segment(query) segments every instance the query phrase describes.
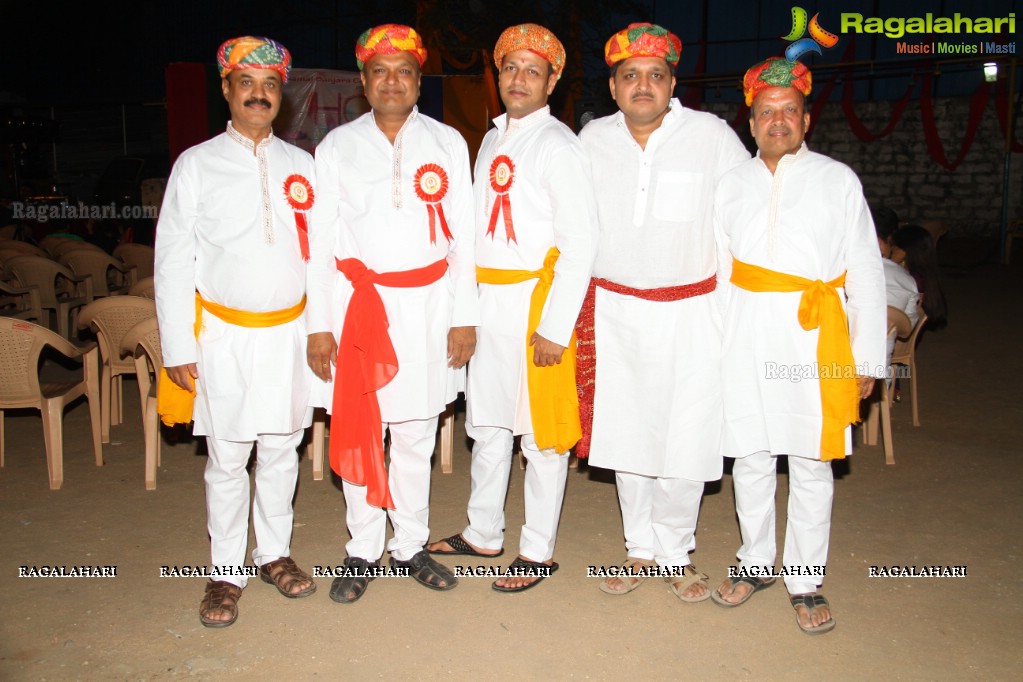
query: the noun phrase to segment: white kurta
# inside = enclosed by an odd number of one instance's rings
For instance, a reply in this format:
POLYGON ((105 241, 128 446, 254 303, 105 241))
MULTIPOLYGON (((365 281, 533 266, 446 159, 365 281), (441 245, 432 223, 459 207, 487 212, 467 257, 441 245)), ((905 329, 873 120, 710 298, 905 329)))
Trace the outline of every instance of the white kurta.
MULTIPOLYGON (((376 287, 384 304, 399 368, 396 377, 376 393, 384 422, 397 422, 435 417, 464 387, 464 371, 448 368, 447 341, 449 328, 479 325, 473 246, 474 233, 471 184, 467 146, 458 131, 413 110, 393 144, 377 126, 372 111, 330 132, 315 150, 319 192, 313 212, 315 225, 311 238, 313 255, 309 270, 309 333, 331 331, 338 340, 353 287, 336 268, 335 259, 357 258, 377 274, 415 269, 446 259, 450 268, 438 282, 419 288, 376 287), (447 177, 447 190, 439 204, 454 240, 447 241, 438 216, 435 220, 435 241, 431 244, 428 205, 416 192, 415 176, 427 163, 439 166, 447 177)), ((331 407, 333 385, 316 380, 312 405, 331 407)))
MULTIPOLYGON (((711 294, 669 302, 649 301, 596 288, 595 329, 597 357, 590 464, 650 476, 714 480, 721 477, 720 318, 711 294)), ((674 98, 669 112, 648 139, 645 150, 631 137, 622 112, 590 122, 579 135, 591 162, 601 232, 593 275, 633 288, 650 289, 696 283, 713 276, 718 266, 712 223, 714 189, 722 173, 749 159, 749 154, 726 123, 714 115, 686 109, 674 98)))
MULTIPOLYGON (((822 423, 819 382, 817 378, 817 330, 804 331, 796 318, 802 292, 749 292, 729 283, 732 259, 812 280, 832 281, 846 271, 846 288, 838 290, 848 317, 852 351, 858 374, 884 377, 886 317, 885 284, 874 228, 858 179, 850 167, 807 149, 804 144, 798 153, 783 156, 773 176, 759 156, 727 173, 720 181, 715 199, 715 226, 721 251, 719 277, 725 296, 722 381, 724 394, 723 456, 742 457, 760 451, 819 459, 822 423)), ((851 452, 851 439, 847 428, 847 452, 851 452)))
MULTIPOLYGON (((496 127, 487 133, 479 151, 475 170, 476 256, 479 267, 539 271, 550 248, 556 246, 560 252, 553 282, 537 332, 540 336, 564 346, 569 344, 587 287, 595 254, 597 225, 589 165, 577 137, 545 107, 521 119, 509 119, 505 114, 494 120, 496 127), (487 234, 496 194, 489 181, 492 161, 501 154, 507 156, 515 167, 508 193, 516 241, 508 241, 503 217, 499 218, 494 235, 487 234)), ((468 419, 473 425, 511 428, 515 434, 532 433, 526 369, 526 335, 530 297, 537 281, 533 279, 513 285, 478 285, 481 319, 476 352, 470 363, 467 394, 468 419)))
POLYGON ((314 182, 314 164, 311 155, 271 135, 259 144, 254 154, 252 143, 230 128, 227 132, 185 151, 176 162, 170 176, 156 232, 155 289, 164 364, 170 366, 199 363, 193 433, 227 440, 248 441, 260 434, 288 434, 308 425, 308 395, 312 376, 305 363, 305 317, 267 329, 233 326, 205 311, 198 343, 194 335, 195 291, 214 303, 250 312, 269 312, 298 305, 305 291, 306 265, 301 255, 294 213, 284 195, 285 178, 297 173, 314 182))

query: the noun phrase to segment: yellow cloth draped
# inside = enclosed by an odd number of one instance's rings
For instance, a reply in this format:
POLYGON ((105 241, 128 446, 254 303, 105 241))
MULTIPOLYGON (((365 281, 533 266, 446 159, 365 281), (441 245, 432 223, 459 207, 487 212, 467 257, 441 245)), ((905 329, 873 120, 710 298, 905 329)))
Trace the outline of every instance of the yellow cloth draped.
MULTIPOLYGON (((196 291, 195 302, 196 306, 194 332, 197 339, 201 328, 203 308, 229 324, 251 328, 261 328, 275 326, 289 322, 299 317, 305 308, 306 300, 305 296, 294 306, 286 309, 264 312, 251 312, 227 307, 204 299, 196 291)), ((195 393, 193 380, 193 390, 186 390, 174 383, 169 377, 165 368, 162 368, 158 384, 157 401, 157 411, 163 423, 169 426, 177 424, 186 424, 192 421, 195 393)))
POLYGON ((542 269, 534 271, 501 269, 477 267, 477 282, 498 285, 519 283, 532 279, 539 279, 531 295, 527 330, 525 336, 527 363, 527 379, 534 436, 538 449, 552 448, 559 453, 567 452, 581 439, 582 432, 579 414, 579 402, 576 386, 576 337, 574 332, 559 364, 548 367, 537 367, 533 361, 533 351, 528 342, 539 326, 543 309, 554 278, 554 266, 560 254, 555 246, 547 252, 542 269))
POLYGON ((797 318, 803 330, 819 329, 817 352, 822 411, 821 461, 845 458, 845 427, 859 421, 859 394, 847 320, 841 300, 836 289, 845 285, 845 273, 830 282, 815 281, 733 260, 732 283, 743 289, 754 292, 802 292, 797 318))

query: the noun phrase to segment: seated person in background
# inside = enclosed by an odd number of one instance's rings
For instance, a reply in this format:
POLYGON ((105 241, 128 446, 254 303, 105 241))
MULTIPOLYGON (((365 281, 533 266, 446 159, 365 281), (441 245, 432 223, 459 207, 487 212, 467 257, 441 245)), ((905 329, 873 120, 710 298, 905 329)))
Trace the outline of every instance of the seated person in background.
MULTIPOLYGON (((898 225, 898 216, 892 209, 885 207, 871 206, 870 209, 874 224, 882 259, 886 288, 886 304, 905 313, 915 328, 919 318, 917 308, 919 300, 919 294, 915 280, 907 270, 892 260, 892 241, 898 225)), ((894 348, 894 339, 889 339, 887 346, 887 356, 890 362, 894 348)))
POLYGON ((947 312, 946 301, 941 287, 939 269, 934 242, 929 232, 918 225, 908 225, 895 232, 893 239, 892 260, 903 265, 915 281, 923 309, 927 316, 926 329, 933 330, 944 328, 947 324, 947 312))

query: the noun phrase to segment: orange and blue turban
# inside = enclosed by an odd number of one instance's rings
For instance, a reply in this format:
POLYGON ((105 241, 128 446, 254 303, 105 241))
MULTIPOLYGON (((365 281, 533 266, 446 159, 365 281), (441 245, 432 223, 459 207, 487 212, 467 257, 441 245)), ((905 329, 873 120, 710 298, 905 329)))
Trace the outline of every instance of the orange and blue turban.
POLYGON ((229 71, 251 68, 260 68, 276 70, 280 75, 283 83, 287 81, 291 66, 291 56, 289 51, 282 45, 276 41, 265 37, 243 36, 226 41, 220 47, 217 54, 218 67, 221 77, 225 79, 229 71))

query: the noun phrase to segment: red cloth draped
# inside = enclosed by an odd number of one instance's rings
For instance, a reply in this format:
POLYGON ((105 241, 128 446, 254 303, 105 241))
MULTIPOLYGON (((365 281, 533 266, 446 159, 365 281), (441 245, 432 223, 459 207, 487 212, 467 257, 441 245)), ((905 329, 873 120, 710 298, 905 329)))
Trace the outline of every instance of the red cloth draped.
POLYGON ((716 275, 702 281, 689 284, 653 289, 638 289, 619 284, 600 278, 591 279, 576 326, 576 382, 579 395, 579 410, 582 429, 582 437, 575 447, 576 458, 586 458, 589 453, 592 430, 596 367, 595 324, 595 291, 597 287, 616 293, 650 301, 676 301, 710 293, 716 289, 716 275))
POLYGON ((929 153, 934 161, 948 170, 955 170, 965 158, 972 144, 980 125, 989 96, 989 90, 985 83, 980 85, 971 98, 969 118, 967 122, 966 129, 959 153, 955 160, 950 162, 947 157, 936 126, 933 104, 933 96, 934 78, 933 74, 929 74, 924 77, 920 99, 921 121, 929 153))
POLYGON ((350 300, 343 325, 338 351, 331 420, 331 432, 329 456, 331 469, 347 482, 367 486, 367 503, 382 508, 395 508, 388 489, 381 430, 381 416, 376 391, 388 384, 398 373, 398 361, 388 333, 389 322, 376 286, 409 288, 426 286, 440 279, 448 269, 446 259, 421 268, 399 272, 377 273, 369 269, 359 259, 350 258, 336 262, 337 267, 353 285, 354 292, 350 300))

